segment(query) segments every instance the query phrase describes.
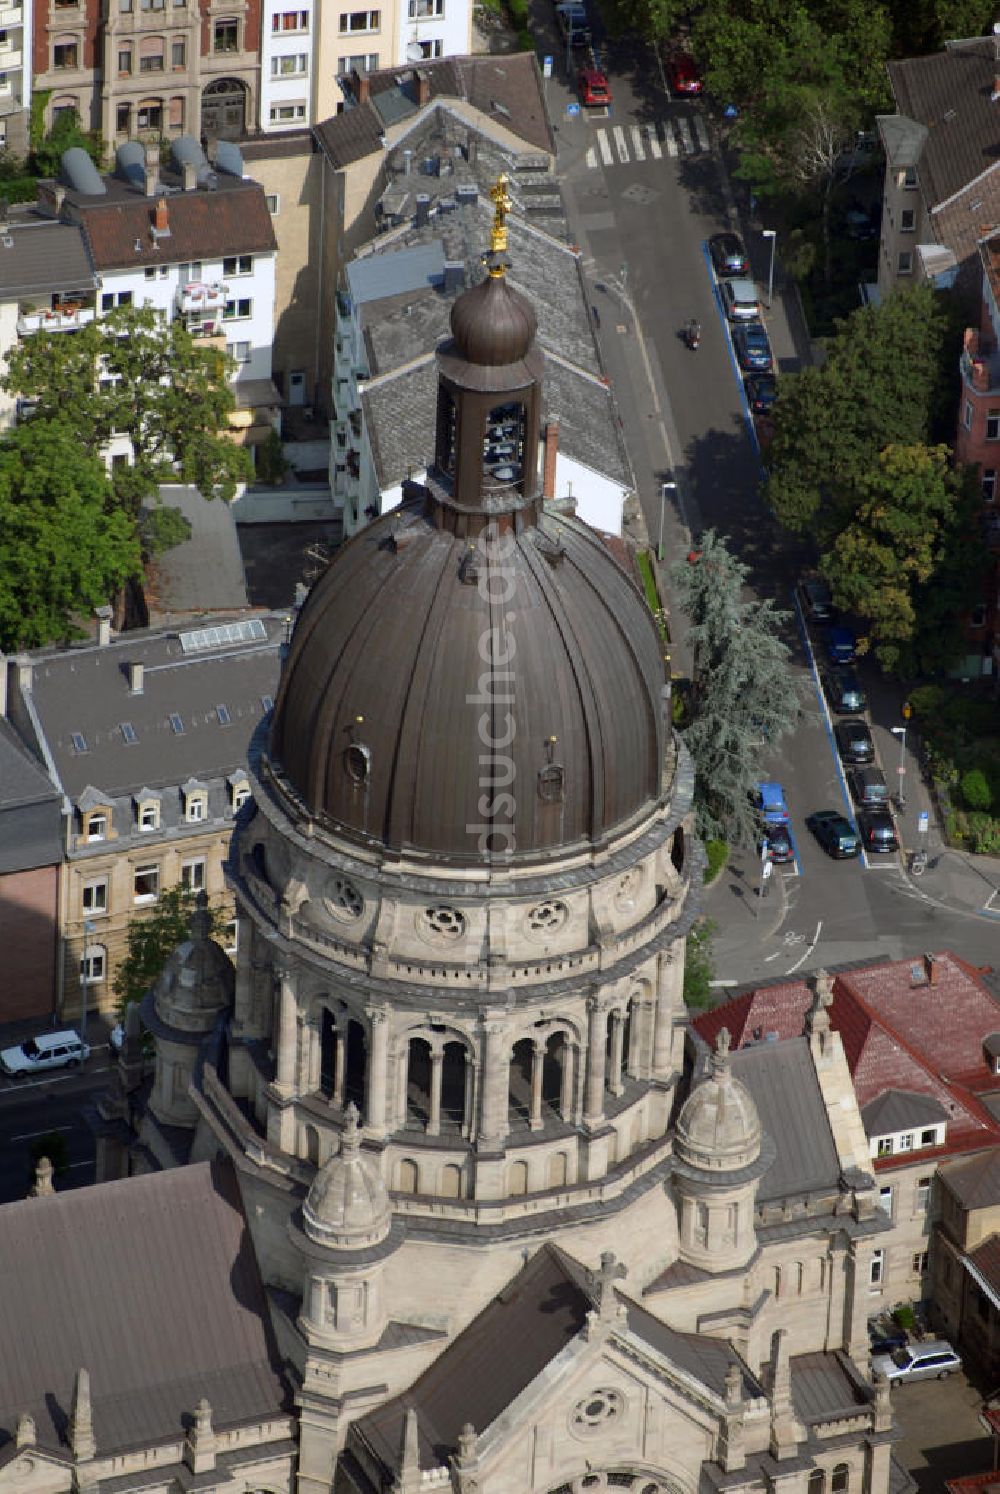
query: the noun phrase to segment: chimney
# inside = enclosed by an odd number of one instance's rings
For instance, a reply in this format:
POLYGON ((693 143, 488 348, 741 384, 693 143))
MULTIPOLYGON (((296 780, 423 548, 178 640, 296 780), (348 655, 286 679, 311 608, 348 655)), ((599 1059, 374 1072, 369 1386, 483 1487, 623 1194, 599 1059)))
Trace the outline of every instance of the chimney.
POLYGON ((140 662, 130 662, 127 667, 130 695, 142 695, 144 688, 144 665, 140 662))
POLYGON ((16 670, 17 684, 17 694, 22 697, 32 690, 33 670, 32 660, 28 654, 19 654, 13 662, 16 670))
POLYGON ((38 185, 38 205, 47 216, 59 218, 65 201, 66 189, 61 183, 53 182, 38 185))
POLYGON ((153 196, 156 192, 158 187, 160 163, 159 146, 155 144, 147 144, 145 148, 144 190, 145 196, 153 196))
POLYGON ((933 986, 937 985, 938 973, 938 962, 936 957, 933 953, 925 952, 923 958, 924 967, 927 979, 928 985, 933 986))
POLYGON ((414 69, 415 95, 417 107, 424 107, 430 101, 430 82, 428 74, 424 70, 414 69))
POLYGON ((95 609, 95 616, 98 621, 97 640, 98 646, 103 648, 110 645, 112 612, 111 607, 106 605, 95 609))
POLYGON ((445 261, 443 273, 443 289, 446 294, 452 294, 462 289, 465 284, 465 269, 464 262, 457 260, 445 261))
POLYGON ((183 190, 188 193, 197 189, 197 165, 191 161, 185 161, 182 165, 182 174, 183 190))
POLYGON ((556 476, 558 447, 559 425, 558 421, 550 421, 546 424, 544 436, 543 483, 543 499, 551 499, 555 497, 556 476))
POLYGON ((421 193, 416 195, 415 202, 416 206, 415 221, 415 226, 422 226, 427 224, 429 220, 431 199, 429 194, 421 193))
POLYGON ((363 104, 369 101, 370 95, 370 82, 367 74, 355 70, 352 76, 352 84, 357 104, 363 104))
POLYGON ((403 152, 404 168, 404 175, 408 176, 411 174, 412 158, 413 152, 411 148, 404 148, 403 152))
POLYGON ((169 233, 168 205, 164 197, 157 200, 154 211, 153 226, 154 233, 158 235, 169 233))

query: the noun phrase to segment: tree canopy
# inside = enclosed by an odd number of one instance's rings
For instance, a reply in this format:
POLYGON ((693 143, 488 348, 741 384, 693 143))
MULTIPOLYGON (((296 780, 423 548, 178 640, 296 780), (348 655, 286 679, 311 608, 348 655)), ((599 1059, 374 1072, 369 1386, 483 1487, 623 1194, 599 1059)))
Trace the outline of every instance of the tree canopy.
POLYGON ((64 419, 72 426, 82 447, 93 452, 104 448, 116 432, 130 437, 135 462, 116 466, 112 475, 113 494, 120 507, 137 521, 143 500, 156 496, 160 482, 178 480, 196 485, 206 497, 233 498, 237 483, 252 475, 249 455, 224 434, 235 397, 226 382, 228 362, 225 352, 195 339, 178 319, 166 324, 153 308, 119 307, 71 335, 38 333, 11 351, 3 387, 37 402, 31 420, 64 419))
POLYGON ((140 573, 140 554, 132 522, 113 504, 111 487, 102 461, 82 447, 74 429, 63 419, 38 419, 16 427, 0 440, 0 650, 39 646, 81 634, 76 618, 109 601, 129 577, 140 573))
MULTIPOLYGON (((190 937, 192 917, 197 907, 196 895, 178 885, 163 891, 154 907, 130 919, 126 933, 126 954, 117 967, 113 981, 113 989, 118 1000, 118 1015, 123 1018, 129 1005, 142 999, 160 974, 169 955, 182 943, 190 937)), ((213 938, 222 933, 226 920, 221 908, 208 908, 213 938)))
POLYGON ((773 602, 742 599, 748 568, 735 558, 712 530, 707 532, 689 558, 671 570, 673 596, 690 621, 688 637, 693 653, 690 721, 682 735, 696 765, 695 796, 699 832, 704 838, 719 837, 744 846, 753 842, 758 825, 749 796, 759 777, 759 761, 763 743, 773 746, 796 725, 801 709, 801 690, 789 667, 790 650, 779 634, 790 615, 775 608, 773 602))

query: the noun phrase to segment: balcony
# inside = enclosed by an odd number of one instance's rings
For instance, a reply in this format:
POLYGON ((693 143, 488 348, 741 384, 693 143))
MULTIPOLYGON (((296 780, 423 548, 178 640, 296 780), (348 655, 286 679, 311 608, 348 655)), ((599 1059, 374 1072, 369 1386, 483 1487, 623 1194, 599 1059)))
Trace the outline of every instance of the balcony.
POLYGON ((185 316, 202 316, 208 321, 215 312, 220 320, 229 291, 229 285, 222 283, 188 282, 177 287, 176 304, 180 313, 185 316))
POLYGON ((10 71, 22 67, 23 55, 21 48, 8 45, 0 45, 0 71, 10 71))
POLYGON ((95 313, 94 306, 67 302, 56 308, 42 309, 29 307, 21 309, 17 321, 17 330, 20 336, 27 336, 42 331, 48 332, 75 331, 94 320, 95 313))
POLYGON ((968 328, 965 333, 964 346, 961 356, 961 371, 963 379, 976 394, 993 394, 1000 391, 1000 352, 974 329, 968 328))
POLYGON ((23 25, 24 18, 22 5, 0 5, 0 29, 9 29, 23 25))

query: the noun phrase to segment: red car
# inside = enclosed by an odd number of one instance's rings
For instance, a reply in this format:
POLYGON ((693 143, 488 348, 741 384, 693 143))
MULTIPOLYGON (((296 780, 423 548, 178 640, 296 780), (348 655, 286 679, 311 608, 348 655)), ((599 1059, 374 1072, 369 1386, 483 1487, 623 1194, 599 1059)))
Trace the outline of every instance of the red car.
POLYGON ((592 68, 580 68, 577 77, 577 86, 582 103, 586 106, 608 106, 611 102, 611 93, 606 75, 602 71, 592 68))
POLYGON ((703 90, 703 82, 697 71, 694 60, 688 53, 676 53, 668 60, 667 69, 669 82, 672 92, 683 95, 699 95, 703 90))

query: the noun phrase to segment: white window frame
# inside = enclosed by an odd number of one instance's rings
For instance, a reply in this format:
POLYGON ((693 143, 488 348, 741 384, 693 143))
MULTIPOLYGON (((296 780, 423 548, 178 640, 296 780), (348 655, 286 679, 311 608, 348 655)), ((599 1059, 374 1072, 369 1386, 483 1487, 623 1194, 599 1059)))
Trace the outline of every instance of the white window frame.
POLYGON ((187 795, 185 801, 185 822, 190 823, 201 823, 208 819, 208 806, 207 793, 203 790, 196 790, 187 795))
MULTIPOLYGON (((983 501, 987 503, 994 503, 996 499, 997 475, 996 469, 983 469, 981 476, 981 486, 983 501)), ((998 1060, 998 1066, 994 1071, 1000 1073, 1000 1060, 998 1060)))
POLYGON ((280 194, 276 193, 265 194, 265 201, 268 211, 272 217, 278 215, 280 211, 280 194))
POLYGON ((891 1221, 894 1216, 894 1190, 893 1185, 889 1184, 881 1187, 879 1191, 879 1198, 880 1206, 891 1221))
POLYGON ((252 255, 243 254, 225 257, 222 262, 222 277, 227 280, 235 277, 252 275, 253 271, 254 260, 252 255))
POLYGON ((81 906, 85 916, 105 916, 108 912, 108 881, 106 877, 96 879, 84 882, 81 893, 81 906))
POLYGON ((869 1286, 873 1289, 879 1289, 884 1284, 886 1265, 886 1252, 884 1248, 878 1248, 873 1253, 869 1265, 869 1286))
POLYGON ((917 1211, 925 1214, 929 1208, 933 1182, 931 1174, 917 1180, 915 1196, 917 1211))
POLYGON ((907 250, 902 250, 898 252, 897 261, 897 275, 911 275, 913 272, 913 256, 911 251, 907 250))
POLYGON ((985 431, 985 439, 990 442, 1000 440, 1000 410, 990 408, 987 412, 985 431))
POLYGON ((225 302, 223 313, 223 322, 227 323, 252 319, 253 311, 253 301, 251 297, 230 298, 225 302), (240 310, 243 306, 246 310, 240 310))
POLYGON ((344 36, 371 34, 378 34, 381 29, 381 9, 367 9, 348 12, 342 12, 339 17, 339 35, 344 36), (363 24, 351 24, 356 21, 361 22, 363 17, 363 24))
POLYGON ((244 780, 231 786, 231 807, 235 813, 252 797, 252 791, 248 782, 244 780))
POLYGON ((155 800, 141 801, 137 808, 137 827, 140 833, 149 833, 160 829, 160 803, 155 800))
POLYGON ((87 841, 105 841, 108 837, 109 817, 106 811, 91 811, 86 818, 84 829, 84 836, 87 841))
POLYGON ((207 860, 203 856, 183 861, 181 865, 181 884, 185 891, 192 892, 198 892, 206 889, 207 879, 207 860))
POLYGON ((408 18, 412 20, 421 20, 444 17, 445 12, 445 0, 408 0, 408 18))
POLYGON ((901 210, 900 227, 900 233, 915 233, 916 229, 916 209, 912 208, 905 208, 901 210))
POLYGON ((929 1261, 929 1253, 927 1249, 913 1253, 911 1263, 911 1268, 913 1276, 921 1276, 925 1275, 928 1269, 929 1261))
POLYGON ((238 953, 239 943, 239 917, 234 917, 225 924, 223 932, 224 941, 223 946, 224 950, 231 958, 235 958, 238 953))
POLYGON ((138 905, 150 905, 158 901, 160 892, 160 867, 158 863, 144 863, 133 868, 133 902, 138 905), (138 888, 140 879, 150 879, 154 884, 154 890, 140 892, 138 888))
POLYGON ((277 104, 270 106, 269 119, 271 123, 287 123, 305 119, 306 113, 306 106, 304 102, 293 102, 277 104))
POLYGON ((271 58, 271 78, 275 80, 306 76, 308 72, 309 56, 307 52, 298 54, 281 54, 271 58))
POLYGON ((107 954, 106 947, 101 944, 88 944, 82 952, 80 963, 80 971, 81 979, 86 987, 105 982, 107 975, 107 954))

